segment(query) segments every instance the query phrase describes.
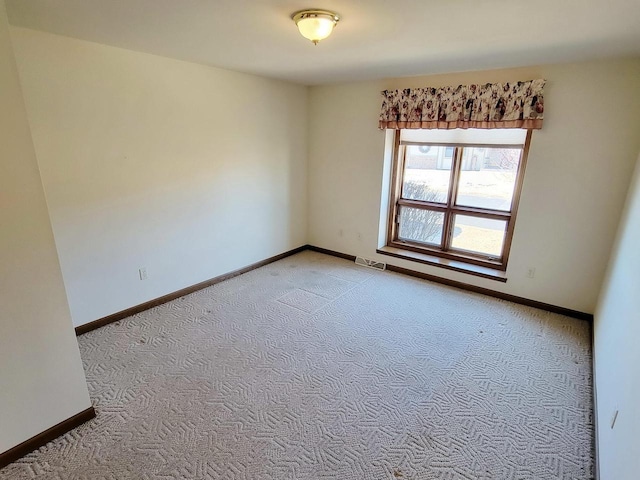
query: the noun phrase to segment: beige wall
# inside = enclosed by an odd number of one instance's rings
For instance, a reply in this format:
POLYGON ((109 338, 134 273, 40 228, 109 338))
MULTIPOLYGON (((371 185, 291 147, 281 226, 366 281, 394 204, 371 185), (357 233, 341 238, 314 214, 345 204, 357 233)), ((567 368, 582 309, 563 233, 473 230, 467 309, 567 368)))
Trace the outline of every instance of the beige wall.
POLYGON ((588 63, 418 77, 371 82, 312 87, 310 94, 309 221, 309 243, 342 252, 360 255, 436 275, 572 309, 593 313, 635 158, 640 147, 640 89, 640 60, 620 60, 588 63), (374 253, 378 244, 385 133, 376 129, 382 90, 407 87, 453 85, 480 82, 519 80, 545 77, 548 81, 545 93, 545 125, 533 137, 505 284, 465 274, 393 259, 374 253), (535 279, 526 278, 527 267, 536 268, 535 279))
POLYGON ((637 435, 640 430, 640 417, 638 407, 640 395, 640 222, 640 161, 639 157, 627 199, 627 203, 611 258, 608 273, 604 283, 595 317, 594 334, 594 353, 596 361, 595 373, 597 394, 598 447, 601 479, 630 480, 636 479, 640 470, 640 440, 637 435), (612 419, 616 410, 619 411, 613 430, 611 426, 612 419))
POLYGON ((89 407, 90 403, 83 370, 66 300, 64 287, 31 138, 10 40, 4 0, 0 0, 0 453, 9 449, 89 407))
POLYGON ((74 324, 79 325, 300 246, 306 243, 307 87, 13 27, 12 37, 74 324), (139 280, 138 268, 146 267, 149 280, 139 280))

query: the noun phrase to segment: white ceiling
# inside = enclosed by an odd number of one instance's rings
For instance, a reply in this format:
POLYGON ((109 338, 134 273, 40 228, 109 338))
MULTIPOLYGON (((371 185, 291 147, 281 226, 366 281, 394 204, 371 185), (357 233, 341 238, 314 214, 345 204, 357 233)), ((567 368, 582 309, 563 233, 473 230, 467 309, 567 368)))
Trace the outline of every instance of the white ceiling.
POLYGON ((610 56, 640 56, 640 0, 291 0, 6 0, 11 24, 129 49, 312 85, 317 84, 403 76, 585 60, 610 56), (303 8, 333 9, 343 16, 332 36, 315 46, 299 35, 289 14, 303 8))

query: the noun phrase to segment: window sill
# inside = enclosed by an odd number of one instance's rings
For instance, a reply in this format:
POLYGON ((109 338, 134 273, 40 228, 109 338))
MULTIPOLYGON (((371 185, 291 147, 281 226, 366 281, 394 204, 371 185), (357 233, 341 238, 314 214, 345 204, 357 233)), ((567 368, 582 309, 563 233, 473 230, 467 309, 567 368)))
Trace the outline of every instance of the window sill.
POLYGON ((419 253, 394 247, 387 246, 376 249, 377 253, 420 263, 469 274, 501 282, 507 282, 506 272, 499 270, 467 263, 460 261, 447 259, 422 253, 419 253))

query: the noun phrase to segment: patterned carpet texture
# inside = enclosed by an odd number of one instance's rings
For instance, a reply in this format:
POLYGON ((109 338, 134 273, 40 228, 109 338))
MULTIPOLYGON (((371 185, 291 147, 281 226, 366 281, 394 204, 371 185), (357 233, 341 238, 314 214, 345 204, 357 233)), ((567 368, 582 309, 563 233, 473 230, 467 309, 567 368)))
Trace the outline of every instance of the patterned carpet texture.
POLYGON ((81 336, 79 341, 96 418, 0 471, 0 479, 152 479, 299 480, 536 479, 587 479, 593 476, 590 327, 589 323, 396 274, 357 267, 351 262, 307 251, 81 336))

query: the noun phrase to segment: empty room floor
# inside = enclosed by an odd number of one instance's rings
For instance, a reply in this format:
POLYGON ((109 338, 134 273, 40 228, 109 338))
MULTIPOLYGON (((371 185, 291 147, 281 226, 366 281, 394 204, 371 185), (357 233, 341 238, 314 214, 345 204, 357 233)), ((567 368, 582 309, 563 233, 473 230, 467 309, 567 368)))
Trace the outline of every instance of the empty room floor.
POLYGON ((91 397, 98 417, 0 471, 0 479, 304 479, 394 479, 585 479, 593 477, 593 439, 590 323, 393 273, 365 269, 345 260, 306 251, 78 337, 91 397))

